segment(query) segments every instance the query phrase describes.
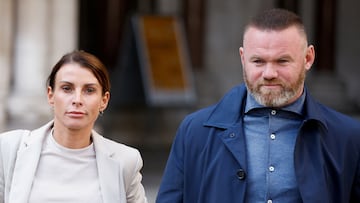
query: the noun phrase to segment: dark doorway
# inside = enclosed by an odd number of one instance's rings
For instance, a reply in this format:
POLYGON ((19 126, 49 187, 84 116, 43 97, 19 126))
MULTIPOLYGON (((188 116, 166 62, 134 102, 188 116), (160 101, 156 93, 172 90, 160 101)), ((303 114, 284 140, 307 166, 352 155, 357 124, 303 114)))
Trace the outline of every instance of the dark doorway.
POLYGON ((113 69, 116 66, 119 49, 123 39, 123 29, 132 14, 136 12, 137 6, 137 1, 127 0, 80 0, 80 19, 79 42, 79 49, 82 49, 94 54, 102 60, 109 69, 113 69))

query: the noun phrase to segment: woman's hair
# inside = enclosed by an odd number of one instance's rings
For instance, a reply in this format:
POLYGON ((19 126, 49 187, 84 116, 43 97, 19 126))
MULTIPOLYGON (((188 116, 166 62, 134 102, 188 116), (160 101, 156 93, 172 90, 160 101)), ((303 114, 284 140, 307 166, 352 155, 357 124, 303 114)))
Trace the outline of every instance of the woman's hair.
POLYGON ((74 51, 67 54, 66 54, 56 63, 47 79, 47 85, 54 89, 55 87, 55 80, 57 72, 66 64, 79 64, 80 66, 89 70, 92 72, 99 82, 102 88, 102 94, 105 94, 106 92, 110 92, 110 82, 109 75, 107 69, 103 63, 95 56, 91 54, 84 51, 74 51))

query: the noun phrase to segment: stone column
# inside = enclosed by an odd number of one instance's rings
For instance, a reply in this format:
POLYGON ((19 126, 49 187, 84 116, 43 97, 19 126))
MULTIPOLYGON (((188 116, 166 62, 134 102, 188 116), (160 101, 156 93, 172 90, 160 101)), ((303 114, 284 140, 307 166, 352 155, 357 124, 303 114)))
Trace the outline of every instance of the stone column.
POLYGON ((10 78, 11 62, 11 58, 12 48, 11 46, 12 38, 13 12, 13 0, 0 0, 0 57, 0 114, 0 132, 5 131, 6 115, 6 106, 9 84, 10 78))
POLYGON ((17 16, 14 53, 14 81, 12 93, 8 103, 8 108, 11 119, 18 123, 34 124, 34 126, 45 122, 51 118, 51 114, 50 107, 47 103, 46 94, 46 78, 49 73, 52 66, 64 53, 72 50, 76 47, 77 31, 76 27, 78 25, 76 16, 77 8, 77 0, 18 0, 17 9, 17 16))
POLYGON ((52 0, 51 9, 50 7, 51 13, 52 23, 50 23, 51 28, 50 34, 51 34, 50 38, 51 44, 50 51, 52 54, 49 63, 49 71, 52 67, 60 58, 64 54, 77 49, 78 41, 78 30, 79 26, 78 13, 78 7, 79 5, 78 0, 52 0))
POLYGON ((9 100, 8 107, 10 115, 10 118, 17 122, 31 122, 39 120, 39 116, 44 117, 50 114, 46 99, 45 76, 45 70, 47 62, 49 56, 47 46, 49 38, 49 31, 48 27, 50 19, 48 15, 48 0, 18 0, 16 11, 16 28, 14 50, 14 70, 13 74, 14 82, 11 96, 9 100))

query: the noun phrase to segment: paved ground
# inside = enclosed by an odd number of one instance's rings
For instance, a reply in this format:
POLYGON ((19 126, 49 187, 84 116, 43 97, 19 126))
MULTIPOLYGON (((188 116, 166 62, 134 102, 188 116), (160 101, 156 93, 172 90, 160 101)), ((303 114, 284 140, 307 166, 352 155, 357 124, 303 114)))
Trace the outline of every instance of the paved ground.
POLYGON ((143 160, 144 160, 143 177, 143 182, 148 200, 149 200, 149 203, 154 203, 158 190, 162 175, 166 162, 168 154, 168 150, 166 149, 158 149, 154 150, 148 149, 139 149, 142 154, 143 160))

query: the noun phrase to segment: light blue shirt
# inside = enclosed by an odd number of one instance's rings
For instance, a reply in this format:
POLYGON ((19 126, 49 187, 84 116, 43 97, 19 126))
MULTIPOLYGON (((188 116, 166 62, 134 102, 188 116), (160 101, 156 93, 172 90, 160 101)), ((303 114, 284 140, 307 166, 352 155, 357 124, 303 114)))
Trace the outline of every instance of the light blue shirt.
POLYGON ((256 102, 252 95, 248 93, 245 107, 244 128, 246 142, 247 162, 248 167, 247 172, 247 180, 248 182, 246 196, 246 202, 253 203, 261 202, 276 203, 278 202, 283 203, 289 202, 293 203, 302 202, 295 175, 294 162, 293 158, 296 139, 298 132, 303 120, 302 113, 302 109, 305 99, 305 93, 297 100, 290 105, 282 108, 273 108, 265 107, 256 102))

